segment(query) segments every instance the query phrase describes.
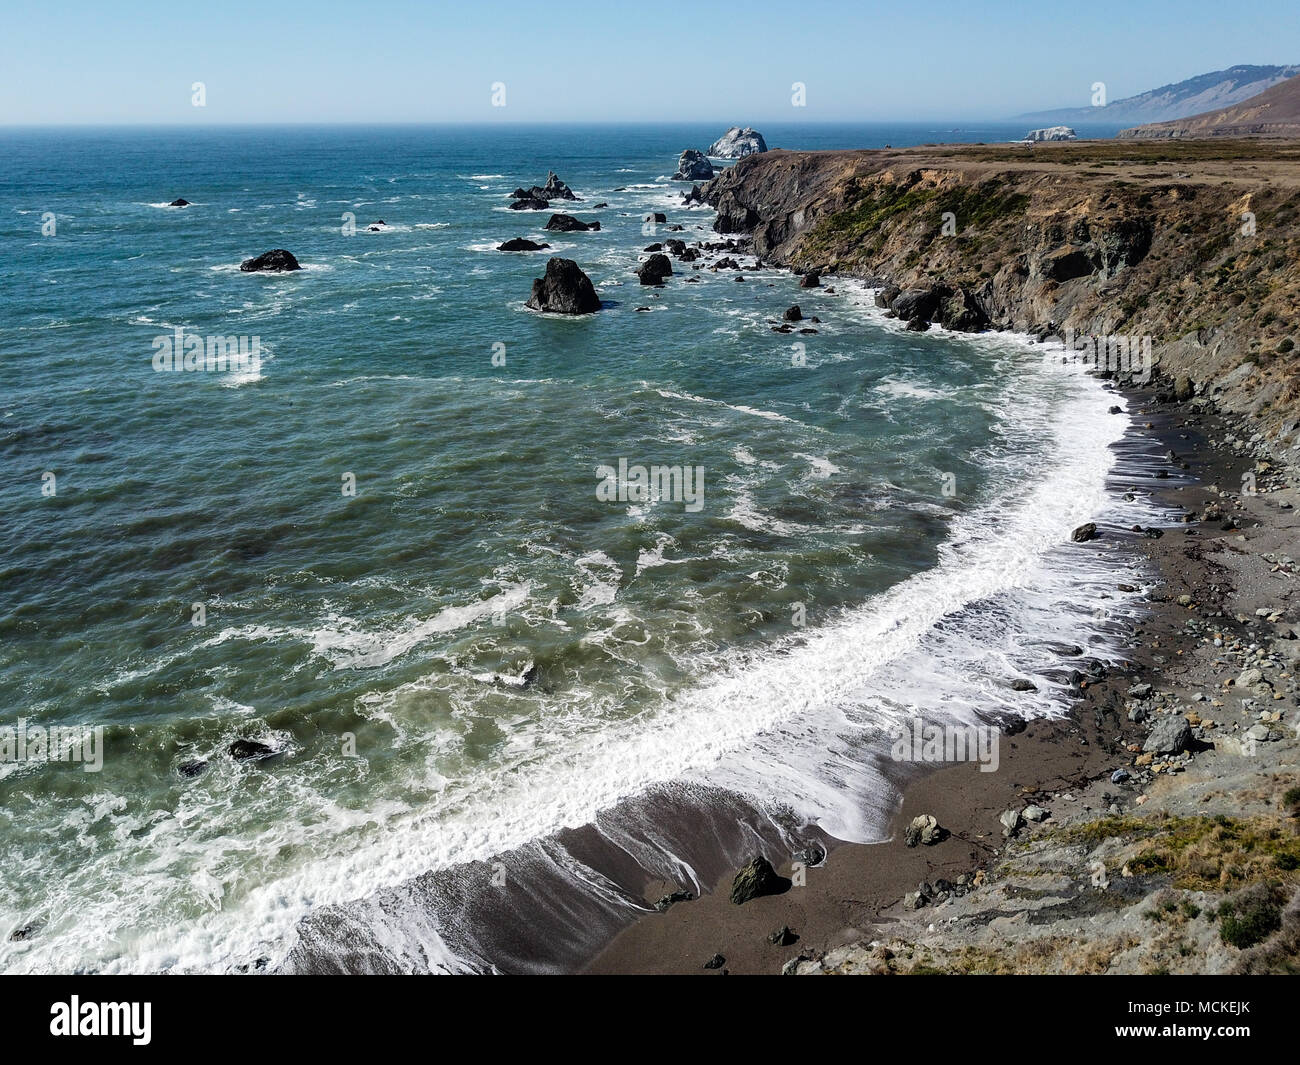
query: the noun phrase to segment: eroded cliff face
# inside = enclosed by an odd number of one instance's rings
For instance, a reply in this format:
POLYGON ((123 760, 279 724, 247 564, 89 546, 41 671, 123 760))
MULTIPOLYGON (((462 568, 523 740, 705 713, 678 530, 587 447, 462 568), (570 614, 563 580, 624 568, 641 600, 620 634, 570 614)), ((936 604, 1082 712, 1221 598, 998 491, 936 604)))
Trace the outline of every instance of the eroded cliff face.
POLYGON ((1082 142, 1033 150, 974 145, 871 152, 771 152, 744 159, 703 187, 703 197, 718 210, 718 232, 752 234, 756 254, 770 263, 867 279, 882 287, 876 301, 920 329, 932 322, 961 330, 1003 328, 1040 335, 1150 340, 1156 378, 1182 394, 1252 417, 1269 448, 1279 455, 1300 445, 1300 361, 1293 346, 1300 329, 1300 147, 1167 146, 1082 142))

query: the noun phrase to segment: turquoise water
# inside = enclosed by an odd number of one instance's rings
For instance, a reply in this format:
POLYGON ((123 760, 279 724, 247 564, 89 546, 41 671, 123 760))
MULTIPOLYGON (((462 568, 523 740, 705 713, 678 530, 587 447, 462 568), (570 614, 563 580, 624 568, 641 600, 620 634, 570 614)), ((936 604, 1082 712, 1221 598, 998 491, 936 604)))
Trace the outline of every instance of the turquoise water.
MULTIPOLYGON (((923 703, 958 715, 999 708, 1000 679, 1038 653, 1018 637, 1015 609, 1054 617, 1073 597, 1051 574, 1050 548, 1096 510, 1114 426, 1099 388, 1045 366, 1015 338, 907 334, 880 318, 860 285, 810 292, 779 270, 677 273, 663 290, 641 289, 631 271, 651 239, 711 240, 711 210, 679 206, 683 186, 666 180, 682 147, 707 144, 720 129, 632 128, 0 132, 0 724, 103 726, 104 770, 34 762, 0 764, 0 965, 5 969, 221 969, 285 956, 303 916, 366 898, 418 874, 502 855, 670 780, 726 789, 842 838, 874 838, 890 795, 863 750, 890 712, 923 703), (703 467, 704 506, 600 502, 596 467, 619 462, 703 467), (259 338, 259 373, 155 373, 153 342, 180 327, 193 334, 259 338), (593 279, 605 307, 577 321, 535 314, 522 305, 550 253, 575 259, 593 279), (600 233, 541 234, 547 215, 506 211, 512 188, 543 183, 550 168, 584 198, 564 210, 603 222, 600 233), (292 250, 307 269, 285 276, 240 274, 240 260, 278 246, 292 250), (1030 588, 1048 601, 1004 606, 968 632, 970 604, 1030 588), (795 301, 818 333, 777 335, 770 325, 795 301), (275 758, 238 763, 226 751, 240 737, 266 743, 275 758), (551 241, 551 252, 504 255, 494 245, 516 235, 551 241), (646 212, 663 210, 682 233, 643 233, 646 212), (778 733, 781 752, 754 755, 778 733)), ((764 131, 774 146, 829 147, 953 139, 947 130, 826 128, 764 131)))

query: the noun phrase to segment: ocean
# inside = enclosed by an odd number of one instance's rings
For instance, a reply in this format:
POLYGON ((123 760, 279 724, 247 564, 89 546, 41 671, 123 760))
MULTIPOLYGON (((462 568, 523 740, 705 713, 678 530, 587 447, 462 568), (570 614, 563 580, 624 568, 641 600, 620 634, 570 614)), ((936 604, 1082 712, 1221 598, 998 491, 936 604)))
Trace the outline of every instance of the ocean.
MULTIPOLYGON (((969 723, 1064 711, 1071 661, 1116 653, 1115 629, 1136 606, 1114 588, 1123 553, 1070 554, 1070 530, 1109 513, 1123 400, 1014 335, 914 334, 882 316, 865 285, 832 277, 810 291, 784 270, 677 271, 661 290, 641 287, 632 271, 652 240, 713 240, 711 209, 681 205, 686 185, 668 180, 683 148, 708 146, 721 127, 484 127, 0 130, 0 729, 102 728, 102 769, 38 758, 0 760, 0 972, 539 971, 575 968, 644 908, 643 885, 655 876, 698 892, 755 848, 882 839, 901 784, 889 737, 910 718, 969 723), (552 253, 578 261, 604 301, 597 315, 568 319, 529 311, 524 303, 552 253), (158 372, 153 356, 176 332, 256 341, 261 362, 226 372, 158 372), (601 466, 698 470, 699 502, 601 497, 601 466), (549 212, 510 212, 510 191, 542 183, 552 169, 583 199, 554 209, 603 223, 600 232, 542 233, 549 212), (305 269, 289 275, 241 274, 239 262, 274 247, 292 250, 305 269), (517 235, 552 244, 548 252, 502 254, 495 245, 517 235), (772 331, 791 303, 801 307, 808 333, 772 331), (267 757, 232 758, 238 740, 267 757), (644 226, 653 211, 682 231, 644 226)), ((763 129, 772 147, 828 148, 1012 139, 1023 127, 793 126, 763 129)))

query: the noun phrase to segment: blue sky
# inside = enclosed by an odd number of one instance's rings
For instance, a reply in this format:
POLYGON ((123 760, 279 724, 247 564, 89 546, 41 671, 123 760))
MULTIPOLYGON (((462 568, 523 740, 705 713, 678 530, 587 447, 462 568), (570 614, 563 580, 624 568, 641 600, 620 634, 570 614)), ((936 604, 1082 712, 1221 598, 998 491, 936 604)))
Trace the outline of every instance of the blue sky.
POLYGON ((471 0, 449 3, 244 0, 97 3, 0 0, 0 124, 116 123, 690 121, 757 123, 767 120, 848 121, 997 118, 1050 107, 1087 105, 1093 82, 1104 81, 1111 100, 1231 64, 1300 62, 1300 24, 1295 1, 1224 4, 1202 0, 1015 4, 1009 0, 855 2, 818 0, 736 3, 543 2, 471 0), (806 84, 806 108, 791 107, 792 83, 806 84), (206 86, 206 107, 191 106, 193 82, 206 86), (506 107, 492 107, 492 84, 504 82, 506 107))

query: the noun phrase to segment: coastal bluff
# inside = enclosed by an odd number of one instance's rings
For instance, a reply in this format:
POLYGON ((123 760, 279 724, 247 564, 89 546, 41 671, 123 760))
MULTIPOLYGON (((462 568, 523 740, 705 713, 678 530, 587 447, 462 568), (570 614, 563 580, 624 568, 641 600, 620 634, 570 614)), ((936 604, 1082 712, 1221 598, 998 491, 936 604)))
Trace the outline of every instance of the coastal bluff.
POLYGON ((888 311, 925 326, 931 321, 969 331, 991 328, 1048 336, 1147 338, 1155 380, 1181 396, 1250 417, 1267 448, 1279 456, 1300 445, 1300 361, 1294 351, 1300 316, 1300 142, 1214 140, 1172 144, 1166 141, 1084 141, 1013 145, 943 145, 901 149, 807 152, 777 150, 747 156, 701 187, 701 197, 717 210, 716 231, 749 236, 761 260, 800 271, 860 278, 884 290, 888 311))

